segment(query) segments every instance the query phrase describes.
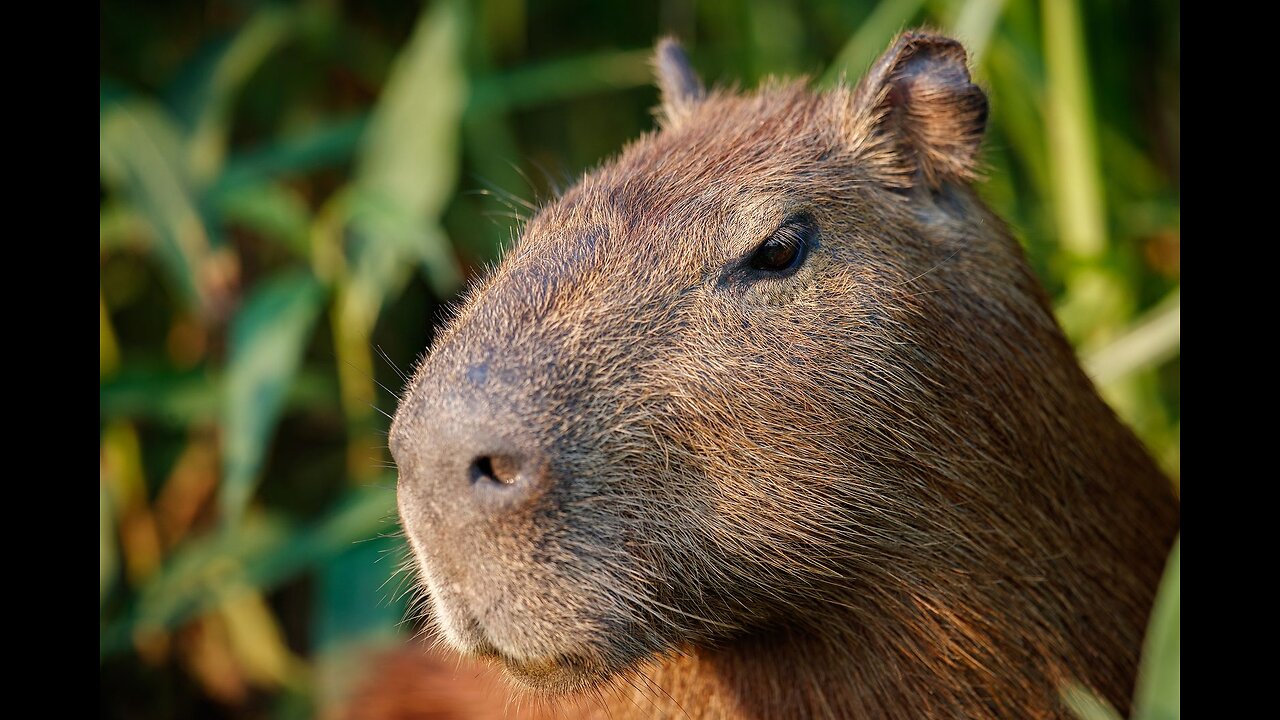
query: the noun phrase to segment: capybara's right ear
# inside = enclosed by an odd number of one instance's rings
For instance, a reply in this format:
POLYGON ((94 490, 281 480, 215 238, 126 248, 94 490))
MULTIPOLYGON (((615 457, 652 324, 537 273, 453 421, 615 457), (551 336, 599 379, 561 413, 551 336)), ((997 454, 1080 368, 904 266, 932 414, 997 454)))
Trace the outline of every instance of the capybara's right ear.
POLYGON ((693 69, 683 48, 674 37, 668 36, 658 40, 652 60, 657 83, 661 95, 660 122, 665 128, 677 125, 705 98, 705 90, 702 82, 693 69))
POLYGON ((986 93, 971 81, 964 47, 957 40, 925 32, 906 32, 873 64, 854 91, 852 101, 852 131, 859 141, 871 140, 869 160, 885 171, 891 186, 910 187, 923 183, 934 189, 951 180, 966 181, 973 178, 988 113, 986 93))

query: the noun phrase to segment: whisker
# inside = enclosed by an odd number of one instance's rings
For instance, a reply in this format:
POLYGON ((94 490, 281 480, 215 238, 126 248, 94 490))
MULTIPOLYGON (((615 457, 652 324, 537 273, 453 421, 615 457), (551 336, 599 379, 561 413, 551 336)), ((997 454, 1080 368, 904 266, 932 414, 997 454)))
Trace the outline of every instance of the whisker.
POLYGON ((908 280, 897 284, 891 287, 897 288, 905 286, 915 282, 933 272, 952 259, 960 252, 960 248, 956 248, 952 253, 925 271, 908 280))
POLYGON ((382 349, 380 345, 375 345, 374 347, 376 352, 391 368, 402 381, 407 382, 409 379, 407 375, 393 362, 386 351, 382 349))

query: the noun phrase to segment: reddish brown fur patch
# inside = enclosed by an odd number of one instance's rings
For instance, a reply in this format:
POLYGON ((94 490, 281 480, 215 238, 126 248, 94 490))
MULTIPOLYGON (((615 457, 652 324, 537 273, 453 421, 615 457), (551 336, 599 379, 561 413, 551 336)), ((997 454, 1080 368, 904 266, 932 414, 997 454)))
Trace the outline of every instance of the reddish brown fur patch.
POLYGON ((497 670, 486 664, 460 658, 455 654, 432 651, 418 644, 410 644, 372 657, 369 663, 370 671, 335 716, 355 720, 519 720, 523 715, 504 697, 505 685, 497 670))

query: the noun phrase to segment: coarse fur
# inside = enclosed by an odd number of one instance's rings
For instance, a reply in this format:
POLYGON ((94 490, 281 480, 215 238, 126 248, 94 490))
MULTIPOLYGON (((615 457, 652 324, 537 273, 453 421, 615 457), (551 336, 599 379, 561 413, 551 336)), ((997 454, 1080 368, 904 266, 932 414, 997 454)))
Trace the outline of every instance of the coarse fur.
POLYGON ((661 43, 655 61, 664 102, 660 131, 644 136, 537 213, 499 266, 473 288, 407 386, 391 430, 401 518, 441 634, 457 652, 496 659, 530 694, 516 704, 552 716, 740 718, 1068 717, 1058 697, 1066 682, 1081 683, 1123 711, 1129 705, 1146 619, 1179 519, 1171 484, 1083 373, 1019 244, 971 189, 988 108, 958 42, 925 32, 902 34, 857 86, 815 92, 799 81, 773 81, 748 94, 703 89, 677 45, 661 43), (787 276, 755 273, 743 262, 762 241, 795 217, 807 217, 819 231, 802 266, 787 276))

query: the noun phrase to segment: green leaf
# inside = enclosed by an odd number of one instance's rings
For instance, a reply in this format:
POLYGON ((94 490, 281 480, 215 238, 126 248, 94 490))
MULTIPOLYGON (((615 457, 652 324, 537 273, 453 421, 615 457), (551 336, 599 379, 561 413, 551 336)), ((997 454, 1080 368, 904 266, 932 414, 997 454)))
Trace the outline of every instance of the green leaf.
POLYGON ((204 372, 166 372, 147 367, 126 367, 100 383, 100 415, 103 420, 142 418, 162 421, 180 427, 216 420, 219 403, 217 379, 204 372))
POLYGON ((383 476, 377 483, 348 492, 323 519, 302 529, 278 515, 249 515, 235 533, 215 533, 201 536, 180 546, 157 575, 141 588, 136 602, 106 626, 100 637, 101 658, 126 650, 139 628, 169 629, 220 604, 229 588, 251 588, 265 593, 303 572, 344 554, 353 544, 396 530, 394 476, 383 476))
POLYGON ((1135 695, 1134 708, 1134 720, 1177 720, 1180 716, 1180 535, 1172 549, 1158 591, 1148 627, 1135 695))
POLYGON ((308 273, 294 272, 280 275, 257 288, 233 319, 230 335, 230 356, 225 387, 226 399, 222 414, 223 472, 220 499, 224 522, 231 527, 238 522, 252 495, 263 460, 287 390, 297 370, 313 325, 324 301, 323 287, 308 273))
POLYGON ((113 619, 101 633, 100 656, 104 657, 125 650, 139 631, 168 630, 192 616, 215 608, 225 595, 223 589, 244 586, 249 567, 287 544, 295 528, 282 517, 257 515, 243 521, 234 533, 211 533, 198 536, 180 546, 160 571, 139 588, 136 599, 122 617, 113 619))
POLYGON ((210 236, 198 212, 186 166, 182 136, 173 119, 157 103, 147 100, 128 100, 107 104, 100 117, 100 171, 104 184, 125 196, 152 228, 159 241, 155 248, 163 266, 189 304, 203 310, 208 308, 210 298, 199 274, 210 255, 210 236))
MULTIPOLYGON (((424 261, 435 289, 442 297, 452 293, 460 281, 460 271, 444 234, 436 231, 440 216, 455 191, 460 163, 459 127, 466 101, 467 87, 463 58, 467 16, 463 5, 456 0, 441 0, 421 15, 409 43, 400 54, 372 116, 358 157, 356 183, 362 196, 373 198, 370 204, 395 208, 383 216, 387 224, 377 234, 366 233, 370 249, 384 241, 416 245, 416 254, 424 261)), ((392 284, 382 270, 370 280, 382 289, 392 284)))
MULTIPOLYGON (((373 363, 369 339, 386 298, 400 291, 415 266, 422 266, 436 293, 443 298, 455 293, 462 277, 440 217, 454 194, 459 170, 460 128, 467 92, 463 61, 464 43, 469 19, 467 7, 457 0, 441 0, 421 15, 407 46, 398 56, 361 145, 354 186, 338 196, 348 234, 332 233, 332 220, 323 211, 314 236, 318 241, 346 237, 346 272, 336 279, 335 309, 332 318, 339 383, 352 446, 348 470, 353 478, 367 477, 375 468, 374 463, 359 461, 366 451, 384 444, 375 435, 373 363)), ((324 247, 315 248, 321 266, 330 266, 324 247)))
POLYGON ((476 78, 473 94, 467 110, 468 114, 488 114, 535 106, 586 95, 646 86, 652 82, 652 72, 649 62, 653 50, 647 47, 643 49, 601 52, 547 61, 476 78))
MULTIPOLYGON (((137 364, 122 368, 100 382, 100 417, 104 422, 119 419, 145 419, 179 428, 218 422, 224 399, 222 392, 224 374, 214 370, 174 371, 168 368, 137 364)), ((295 374, 285 399, 285 410, 336 411, 338 406, 337 390, 331 371, 316 368, 303 368, 295 374)))
POLYGON ((299 175, 311 171, 343 163, 351 157, 368 125, 368 115, 360 115, 321 124, 307 131, 266 143, 230 158, 215 188, 215 192, 238 188, 238 186, 256 184, 283 176, 299 175))
POLYGON ((226 222, 243 226, 279 243, 293 252, 300 258, 307 259, 310 255, 310 235, 311 215, 309 206, 300 194, 281 184, 275 183, 241 185, 215 195, 212 201, 215 208, 226 222))
MULTIPOLYGON (((645 86, 651 82, 651 71, 648 62, 651 49, 602 52, 530 64, 476 78, 465 111, 466 116, 487 116, 588 95, 645 86)), ((304 132, 266 143, 229 157, 215 189, 233 188, 285 176, 292 176, 343 163, 354 155, 369 124, 370 115, 358 115, 320 124, 304 132)))
POLYGON ((216 176, 224 161, 230 129, 231 112, 238 92, 268 56, 289 38, 295 27, 295 11, 272 3, 259 9, 212 62, 203 63, 195 74, 193 95, 195 99, 189 103, 195 115, 187 149, 193 176, 201 186, 205 186, 216 176))
POLYGON ((984 68, 991 90, 992 104, 995 114, 993 121, 999 123, 1008 137, 1011 154, 1026 167, 1029 174, 1022 191, 1030 193, 1038 205, 1051 193, 1051 183, 1044 137, 1044 120, 1040 109, 1044 93, 1043 80, 1027 51, 998 32, 991 40, 984 58, 984 68))

